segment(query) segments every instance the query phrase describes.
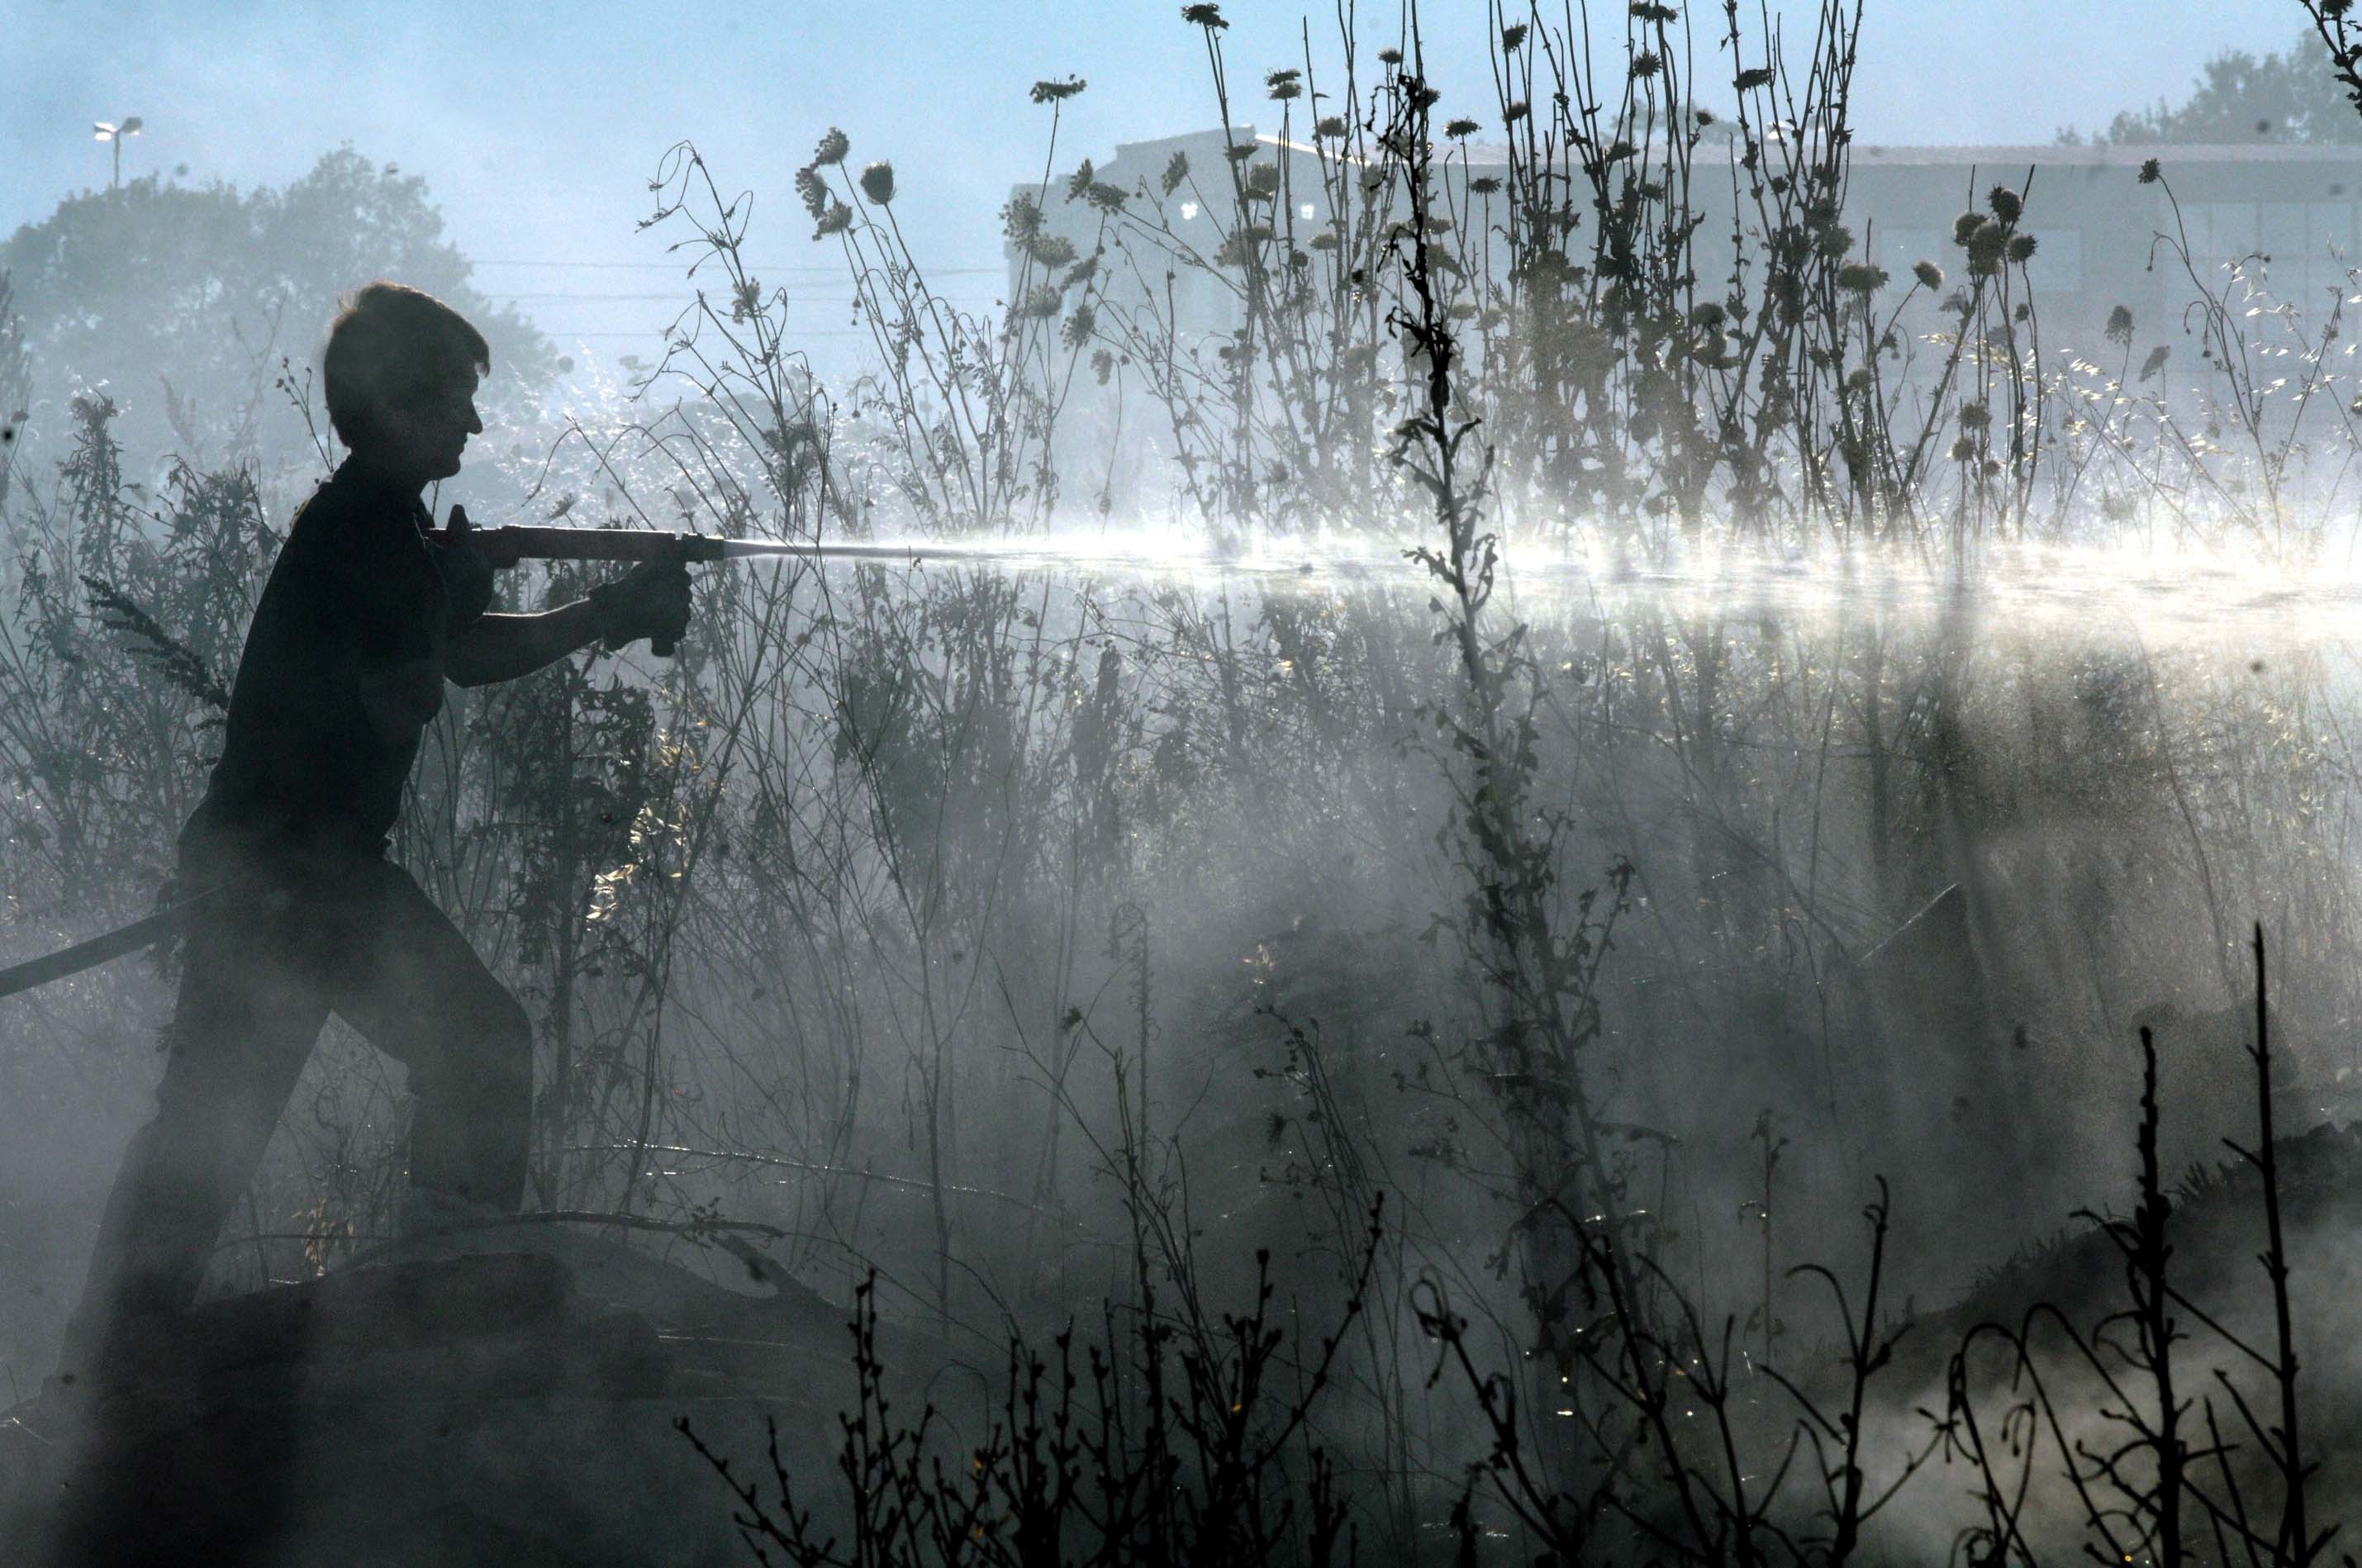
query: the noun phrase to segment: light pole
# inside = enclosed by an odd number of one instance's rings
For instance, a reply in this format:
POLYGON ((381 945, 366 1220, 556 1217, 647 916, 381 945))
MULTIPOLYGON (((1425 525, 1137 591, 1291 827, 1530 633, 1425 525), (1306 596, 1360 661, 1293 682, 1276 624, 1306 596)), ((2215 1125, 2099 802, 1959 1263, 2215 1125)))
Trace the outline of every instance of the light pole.
POLYGON ((114 167, 113 188, 120 189, 120 149, 124 138, 140 134, 143 127, 142 117, 134 116, 127 117, 119 123, 94 122, 94 139, 112 143, 114 167))

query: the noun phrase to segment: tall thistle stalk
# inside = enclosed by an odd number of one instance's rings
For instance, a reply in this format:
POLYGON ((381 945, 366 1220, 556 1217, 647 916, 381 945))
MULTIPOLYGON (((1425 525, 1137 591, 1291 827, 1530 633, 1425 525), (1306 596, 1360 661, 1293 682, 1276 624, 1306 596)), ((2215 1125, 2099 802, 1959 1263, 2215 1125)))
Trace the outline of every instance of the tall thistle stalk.
MULTIPOLYGON (((1456 701, 1429 709, 1447 757, 1462 859, 1473 882, 1456 925, 1467 955, 1493 997, 1493 1017, 1475 1055, 1510 1122, 1529 1296, 1539 1324, 1541 1369, 1563 1381, 1601 1364, 1581 1327, 1565 1321, 1578 1300, 1604 1297, 1617 1382, 1663 1455, 1675 1453, 1664 1412, 1665 1342, 1649 1325, 1640 1257, 1581 1057, 1599 1032, 1598 976, 1629 868, 1611 873, 1614 904, 1595 920, 1594 891, 1578 896, 1571 926, 1560 908, 1558 866, 1564 822, 1534 802, 1540 679, 1522 624, 1496 637, 1485 625, 1498 568, 1498 537, 1484 521, 1493 458, 1454 389, 1458 351, 1444 291, 1438 285, 1429 112, 1436 97, 1425 83, 1416 6, 1409 12, 1410 66, 1389 83, 1387 132, 1408 217, 1390 231, 1398 291, 1390 315, 1418 390, 1412 413, 1395 430, 1390 455, 1430 504, 1440 541, 1410 551, 1443 592, 1437 601, 1462 683, 1456 701)), ((1669 1466, 1677 1498, 1702 1536, 1710 1532, 1684 1466, 1669 1466)))

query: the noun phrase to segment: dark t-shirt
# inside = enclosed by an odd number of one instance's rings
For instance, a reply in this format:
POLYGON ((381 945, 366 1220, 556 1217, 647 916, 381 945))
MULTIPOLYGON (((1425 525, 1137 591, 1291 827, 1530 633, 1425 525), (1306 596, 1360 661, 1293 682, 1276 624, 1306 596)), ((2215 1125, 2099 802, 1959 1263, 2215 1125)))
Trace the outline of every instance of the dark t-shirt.
POLYGON ((419 742, 419 728, 388 737, 372 723, 360 698, 363 679, 423 660, 440 672, 454 620, 433 548, 422 536, 431 520, 417 495, 389 487, 348 460, 299 510, 253 616, 232 691, 224 750, 204 798, 181 835, 184 847, 237 839, 259 848, 377 855, 394 823, 419 742))

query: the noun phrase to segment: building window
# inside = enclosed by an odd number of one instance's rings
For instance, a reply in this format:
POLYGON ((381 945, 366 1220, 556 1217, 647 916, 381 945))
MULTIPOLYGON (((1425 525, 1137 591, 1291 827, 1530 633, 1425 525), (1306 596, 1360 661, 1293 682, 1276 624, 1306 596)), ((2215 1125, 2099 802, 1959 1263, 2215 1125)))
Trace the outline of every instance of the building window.
POLYGON ((1310 221, 1315 217, 1316 210, 1314 204, 1308 202, 1299 204, 1298 215, 1301 219, 1310 221))
POLYGON ((1198 214, 1198 204, 1195 202, 1183 202, 1180 206, 1180 215, 1184 221, 1194 221, 1198 214))

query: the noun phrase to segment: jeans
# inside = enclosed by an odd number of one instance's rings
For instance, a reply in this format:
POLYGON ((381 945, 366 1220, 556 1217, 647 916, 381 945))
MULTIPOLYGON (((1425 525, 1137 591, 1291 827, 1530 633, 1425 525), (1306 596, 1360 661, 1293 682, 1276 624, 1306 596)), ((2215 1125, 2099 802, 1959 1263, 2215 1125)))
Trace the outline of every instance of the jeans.
POLYGON ((193 1302, 225 1219, 249 1184, 326 1020, 333 1012, 407 1068, 412 1097, 410 1184, 511 1212, 521 1205, 526 1178, 532 1087, 532 1038, 528 1017, 406 872, 380 858, 351 856, 276 856, 191 851, 183 854, 181 887, 222 889, 188 922, 183 971, 153 1118, 135 1135, 107 1204, 81 1303, 68 1330, 61 1373, 102 1361, 115 1328, 149 1314, 183 1309, 193 1302))

